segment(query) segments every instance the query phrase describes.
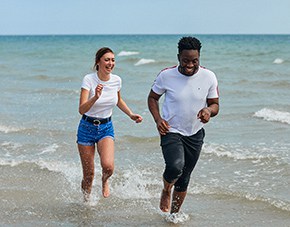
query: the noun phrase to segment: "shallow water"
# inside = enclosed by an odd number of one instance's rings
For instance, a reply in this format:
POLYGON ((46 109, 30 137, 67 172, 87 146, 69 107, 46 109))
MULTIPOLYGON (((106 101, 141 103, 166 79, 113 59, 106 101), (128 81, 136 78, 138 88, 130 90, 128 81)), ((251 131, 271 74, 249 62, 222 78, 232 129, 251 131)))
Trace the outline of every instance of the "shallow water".
POLYGON ((242 36, 202 35, 198 36, 202 42, 201 64, 215 72, 219 81, 221 109, 220 114, 207 125, 205 143, 200 159, 192 175, 188 195, 182 208, 182 214, 172 219, 158 210, 159 198, 162 186, 161 178, 164 165, 159 145, 159 140, 155 126, 147 107, 146 101, 152 82, 161 69, 177 64, 176 57, 176 44, 181 36, 176 35, 145 36, 0 36, 0 75, 1 79, 0 136, 0 201, 0 225, 25 226, 187 226, 290 226, 290 200, 288 186, 290 182, 289 136, 290 132, 290 36, 242 36), (138 126, 116 108, 113 117, 116 134, 115 172, 110 181, 111 189, 111 197, 107 199, 102 198, 100 181, 101 177, 99 161, 96 157, 96 174, 91 202, 83 205, 80 187, 82 172, 76 145, 76 130, 80 117, 78 113, 78 102, 81 80, 85 74, 91 71, 95 52, 100 46, 110 46, 116 53, 116 67, 114 73, 123 78, 122 96, 130 107, 144 117, 144 122, 138 126))

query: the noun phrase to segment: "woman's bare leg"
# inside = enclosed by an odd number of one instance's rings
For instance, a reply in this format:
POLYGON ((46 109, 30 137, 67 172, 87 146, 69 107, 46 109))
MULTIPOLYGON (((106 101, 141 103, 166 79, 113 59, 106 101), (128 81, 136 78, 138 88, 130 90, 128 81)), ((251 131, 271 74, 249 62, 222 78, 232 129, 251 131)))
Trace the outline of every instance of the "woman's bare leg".
POLYGON ((84 195, 84 200, 88 202, 89 198, 91 192, 94 176, 94 162, 95 150, 95 146, 87 146, 79 145, 78 143, 78 147, 82 165, 83 173, 83 177, 81 187, 82 187, 82 191, 84 195))
POLYGON ((111 175, 113 174, 114 168, 114 142, 112 138, 108 137, 99 141, 97 146, 98 152, 100 156, 100 160, 102 169, 102 193, 105 198, 109 197, 110 193, 108 180, 111 175))

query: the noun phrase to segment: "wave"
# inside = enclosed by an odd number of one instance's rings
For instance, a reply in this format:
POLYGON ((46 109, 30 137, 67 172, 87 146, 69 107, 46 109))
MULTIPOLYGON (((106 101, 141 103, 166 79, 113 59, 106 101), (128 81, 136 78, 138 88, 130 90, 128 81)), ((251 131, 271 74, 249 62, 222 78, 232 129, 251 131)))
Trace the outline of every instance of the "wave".
POLYGON ((133 65, 137 66, 146 64, 153 63, 156 61, 154 59, 141 59, 136 63, 133 65))
POLYGON ((272 86, 274 87, 281 88, 285 89, 284 88, 288 90, 290 86, 290 82, 286 80, 282 80, 278 81, 272 82, 272 86))
POLYGON ((13 152, 17 150, 22 147, 22 144, 18 143, 11 142, 5 141, 0 144, 1 148, 1 156, 4 156, 5 158, 9 158, 13 155, 11 155, 11 151, 13 152))
POLYGON ((42 81, 46 81, 61 82, 65 82, 65 83, 74 81, 78 81, 79 78, 70 76, 62 75, 63 76, 52 75, 39 74, 31 76, 23 77, 22 80, 29 80, 42 81))
POLYGON ((79 94, 80 92, 80 90, 69 89, 57 88, 43 88, 45 89, 40 89, 30 90, 29 93, 35 94, 33 93, 42 94, 61 94, 74 96, 79 94))
POLYGON ((188 192, 192 194, 196 194, 215 195, 222 195, 227 197, 227 198, 231 197, 235 197, 255 202, 255 201, 259 202, 263 202, 275 207, 275 208, 286 211, 290 211, 290 202, 281 200, 281 199, 262 196, 260 195, 255 195, 254 193, 250 192, 233 191, 229 189, 216 187, 208 187, 208 185, 199 185, 189 188, 188 192))
POLYGON ((125 56, 138 55, 139 53, 140 52, 130 51, 122 51, 116 56, 125 56))
MULTIPOLYGON (((115 173, 111 181, 111 190, 113 194, 119 198, 124 199, 148 199, 156 197, 159 197, 159 189, 161 186, 161 182, 152 172, 151 168, 145 169, 140 169, 133 165, 132 165, 123 169, 119 169, 119 171, 115 173), (155 190, 158 188, 158 191, 155 190)), ((0 167, 4 167, 6 166, 14 168, 16 167, 22 169, 22 168, 29 169, 34 169, 53 173, 60 174, 70 183, 71 188, 75 191, 79 191, 79 185, 82 178, 82 171, 79 162, 70 162, 54 160, 55 161, 41 160, 17 160, 5 159, 1 158, 0 161, 0 167)), ((95 170, 96 180, 94 182, 94 187, 99 188, 101 187, 101 181, 96 179, 102 178, 101 177, 100 167, 99 163, 96 163, 95 170)))
POLYGON ((280 58, 276 58, 273 62, 275 64, 281 64, 285 61, 284 60, 280 58))
POLYGON ((118 60, 119 63, 128 63, 133 64, 137 62, 138 61, 140 60, 138 59, 141 59, 136 56, 131 56, 133 57, 123 58, 118 60))
POLYGON ((255 112, 253 116, 258 118, 262 118, 263 120, 270 121, 278 122, 283 123, 290 124, 290 113, 288 112, 279 111, 271 109, 265 108, 264 108, 260 110, 256 112, 255 112))
POLYGON ((30 133, 32 133, 36 130, 38 129, 36 128, 27 128, 23 126, 15 127, 17 126, 7 125, 2 124, 1 126, 0 124, 0 133, 10 134, 11 133, 15 133, 25 135, 30 135, 30 133))
POLYGON ((40 169, 43 169, 33 161, 25 161, 21 160, 7 159, 0 159, 0 166, 5 166, 14 167, 23 165, 27 165, 27 164, 31 166, 32 165, 36 166, 40 169))
POLYGON ((38 74, 40 75, 31 76, 30 78, 37 80, 45 80, 43 81, 51 79, 48 75, 38 74))
POLYGON ((158 144, 159 142, 159 136, 148 137, 144 136, 141 137, 129 135, 126 135, 122 136, 118 139, 122 141, 122 143, 127 142, 135 144, 141 144, 145 143, 146 144, 150 143, 154 143, 158 144))
POLYGON ((52 153, 56 151, 57 149, 58 147, 59 149, 59 145, 54 143, 55 144, 52 144, 48 146, 45 148, 43 148, 45 149, 38 154, 38 155, 42 155, 46 153, 52 153))
POLYGON ((275 160, 281 157, 279 157, 279 156, 272 153, 271 154, 272 149, 268 147, 262 146, 257 145, 249 148, 245 147, 241 147, 241 145, 237 144, 228 144, 220 145, 212 144, 208 145, 206 144, 203 149, 203 153, 206 154, 212 155, 212 154, 218 157, 223 157, 230 158, 236 160, 251 160, 254 162, 260 162, 263 160, 275 160), (262 151, 264 152, 259 152, 262 151))
POLYGON ((14 168, 14 167, 33 168, 50 172, 60 174, 65 177, 65 179, 74 187, 72 188, 76 188, 79 186, 75 184, 75 182, 79 182, 79 179, 81 179, 81 170, 79 166, 79 163, 73 163, 61 160, 60 161, 54 160, 55 161, 42 160, 41 158, 37 160, 17 160, 9 158, 9 159, 5 158, 1 158, 0 161, 0 167, 7 166, 14 168))
MULTIPOLYGON (((236 82, 233 82, 233 85, 237 85, 242 87, 247 86, 254 84, 256 85, 254 86, 260 86, 273 87, 282 88, 286 88, 288 89, 290 85, 290 82, 287 80, 282 80, 284 79, 278 80, 258 80, 253 82, 253 81, 246 79, 242 79, 236 82)), ((234 90, 226 91, 232 93, 237 92, 237 94, 240 94, 245 93, 245 90, 241 90, 234 90)), ((254 91, 247 91, 247 93, 256 94, 257 94, 260 92, 252 90, 254 91)))
POLYGON ((0 132, 6 133, 6 134, 8 133, 17 132, 25 130, 25 129, 19 127, 15 127, 11 126, 0 125, 0 132))

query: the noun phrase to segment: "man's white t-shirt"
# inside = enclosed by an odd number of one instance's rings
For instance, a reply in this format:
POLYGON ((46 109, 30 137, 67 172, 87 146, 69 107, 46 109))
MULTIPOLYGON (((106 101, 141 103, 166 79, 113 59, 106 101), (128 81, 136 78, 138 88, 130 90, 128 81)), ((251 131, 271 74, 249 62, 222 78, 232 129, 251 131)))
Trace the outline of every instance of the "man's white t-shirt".
POLYGON ((89 91, 89 99, 93 97, 95 94, 95 89, 98 84, 102 84, 104 85, 101 96, 99 98, 93 105, 88 112, 85 113, 87 116, 99 118, 107 118, 111 116, 112 114, 113 109, 116 105, 118 101, 118 91, 120 91, 122 85, 122 81, 120 77, 116 75, 112 74, 110 74, 110 79, 107 81, 101 81, 98 76, 97 73, 91 73, 86 75, 83 79, 81 87, 89 91))
POLYGON ((153 92, 160 95, 165 94, 164 102, 162 108, 162 118, 168 122, 170 126, 169 132, 179 133, 185 136, 189 136, 194 134, 202 128, 204 124, 197 117, 198 112, 203 108, 207 106, 207 99, 214 98, 218 98, 218 83, 215 74, 211 71, 200 66, 198 72, 191 76, 185 76, 178 71, 178 66, 173 66, 175 67, 165 69, 159 73, 152 87, 153 92))

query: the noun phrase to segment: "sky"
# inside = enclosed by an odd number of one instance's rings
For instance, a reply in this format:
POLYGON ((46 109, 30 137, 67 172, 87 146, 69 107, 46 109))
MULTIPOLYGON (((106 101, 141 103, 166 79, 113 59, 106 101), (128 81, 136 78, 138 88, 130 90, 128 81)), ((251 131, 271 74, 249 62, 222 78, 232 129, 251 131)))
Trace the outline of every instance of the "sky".
POLYGON ((290 34, 290 0, 176 0, 59 0, 0 0, 0 35, 42 35, 51 34, 55 35, 62 34, 290 34))

